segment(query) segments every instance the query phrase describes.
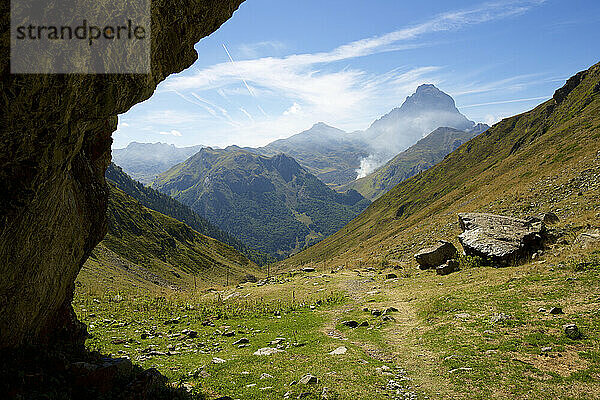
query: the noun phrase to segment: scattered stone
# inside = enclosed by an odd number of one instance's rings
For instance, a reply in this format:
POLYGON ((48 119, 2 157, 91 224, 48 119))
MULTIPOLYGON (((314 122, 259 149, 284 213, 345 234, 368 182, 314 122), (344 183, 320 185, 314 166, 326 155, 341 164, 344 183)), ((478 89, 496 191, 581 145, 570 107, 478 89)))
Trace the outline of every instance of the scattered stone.
POLYGON ((369 312, 370 311, 368 307, 365 307, 361 310, 364 312, 369 312))
POLYGON ((352 328, 357 328, 359 325, 357 321, 353 320, 347 320, 349 321, 344 321, 343 320, 342 325, 352 328))
POLYGON ((231 337, 235 336, 235 331, 226 331, 222 333, 222 336, 227 337, 231 337))
POLYGON ((245 338, 241 338, 233 343, 233 345, 243 345, 248 344, 250 343, 249 339, 244 337, 245 338))
POLYGON ((315 270, 315 268, 311 267, 306 267, 302 268, 302 271, 305 272, 314 272, 315 270))
POLYGON ((442 276, 450 274, 459 270, 459 262, 455 259, 451 259, 446 262, 446 263, 441 265, 436 268, 436 272, 438 275, 442 275, 442 276))
POLYGON ((467 313, 457 313, 459 314, 455 314, 455 318, 458 319, 467 319, 471 317, 471 315, 467 313))
POLYGON ((546 353, 552 351, 552 347, 542 347, 541 350, 541 352, 546 353))
POLYGON ((253 353, 254 355, 261 356, 269 356, 277 353, 281 353, 285 351, 280 349, 274 348, 266 347, 264 348, 258 349, 257 351, 253 353))
POLYGON ((318 378, 309 373, 309 374, 304 375, 299 381, 299 384, 307 385, 310 384, 316 384, 319 382, 318 378))
POLYGON ((339 347, 329 353, 331 355, 342 355, 346 353, 348 349, 346 347, 342 346, 339 347))
POLYGON ((538 309, 539 314, 540 313, 544 313, 548 311, 546 309, 541 307, 541 308, 538 309))
POLYGON ((556 224, 560 222, 559 218, 556 214, 551 212, 546 212, 548 213, 543 213, 539 215, 540 220, 544 222, 545 224, 550 225, 556 224))
POLYGON ((542 248, 546 232, 546 228, 544 222, 538 219, 526 220, 492 214, 474 213, 460 213, 459 218, 459 223, 463 233, 458 238, 465 251, 465 255, 478 256, 489 260, 500 266, 506 266, 529 256, 542 248))
POLYGON ((596 244, 600 243, 600 234, 594 233, 580 233, 574 242, 580 245, 582 249, 587 249, 587 248, 595 245, 596 244))
POLYGON ((251 383, 253 384, 248 384, 247 383, 246 388, 249 388, 257 386, 257 384, 255 383, 251 383))
POLYGON ((267 373, 263 373, 260 377, 261 380, 269 379, 273 379, 274 377, 271 375, 267 373))
POLYGON ((393 317, 389 315, 384 315, 386 316, 383 316, 382 320, 385 321, 395 321, 395 317, 394 319, 393 317))
POLYGON ((558 307, 552 307, 549 312, 549 313, 553 315, 557 315, 564 314, 562 308, 558 307))
POLYGON ((474 368, 467 367, 462 367, 454 369, 453 369, 449 371, 450 374, 457 373, 455 372, 472 371, 473 369, 474 368))
POLYGON ((171 319, 164 322, 164 325, 168 325, 181 323, 180 322, 180 317, 176 317, 176 318, 171 319))
POLYGON ((563 326, 564 331, 566 336, 571 339, 574 340, 581 339, 582 335, 578 327, 574 324, 568 324, 563 326))
POLYGON ((226 360, 216 357, 215 357, 212 359, 212 363, 215 364, 221 364, 226 362, 226 360))
POLYGON ((505 321, 511 318, 509 315, 502 313, 496 313, 491 317, 490 322, 493 324, 495 324, 499 322, 505 321))
POLYGON ((381 310, 374 309, 370 311, 373 316, 380 316, 382 315, 382 311, 381 310))
POLYGON ((369 322, 365 320, 366 321, 362 321, 359 325, 359 327, 367 327, 369 326, 369 322))
POLYGON ((181 333, 189 338, 194 338, 198 337, 198 333, 197 331, 185 329, 181 333))
POLYGON ((390 307, 386 308, 383 312, 384 316, 386 314, 394 313, 392 312, 398 312, 398 309, 394 307, 390 307))
POLYGON ((420 250, 415 256, 415 258, 422 270, 435 268, 443 264, 447 261, 456 257, 459 254, 456 248, 452 243, 445 241, 438 241, 434 246, 420 250))
POLYGON ((392 273, 387 273, 385 277, 387 280, 394 279, 398 278, 396 274, 392 273))

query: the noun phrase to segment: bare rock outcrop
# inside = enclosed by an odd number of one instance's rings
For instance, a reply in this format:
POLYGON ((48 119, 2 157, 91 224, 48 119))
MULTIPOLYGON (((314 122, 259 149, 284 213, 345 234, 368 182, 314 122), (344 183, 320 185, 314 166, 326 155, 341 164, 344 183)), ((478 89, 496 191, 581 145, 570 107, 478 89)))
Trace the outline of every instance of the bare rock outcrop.
POLYGON ((465 251, 466 255, 477 256, 487 259, 500 266, 505 266, 511 263, 524 259, 542 248, 546 234, 545 223, 538 218, 527 220, 498 215, 479 213, 460 213, 459 218, 459 223, 463 233, 458 238, 465 251))
POLYGON ((215 30, 232 15, 243 0, 153 0, 151 6, 152 37, 151 74, 141 75, 11 75, 9 63, 10 35, 10 2, 1 2, 0 66, 2 73, 0 84, 2 88, 0 130, 0 349, 17 347, 24 344, 39 345, 60 341, 77 344, 85 337, 85 329, 76 319, 70 306, 75 278, 90 253, 106 232, 106 212, 108 192, 103 174, 110 162, 111 136, 117 125, 117 115, 151 96, 157 85, 169 75, 187 68, 196 60, 195 43, 215 30))

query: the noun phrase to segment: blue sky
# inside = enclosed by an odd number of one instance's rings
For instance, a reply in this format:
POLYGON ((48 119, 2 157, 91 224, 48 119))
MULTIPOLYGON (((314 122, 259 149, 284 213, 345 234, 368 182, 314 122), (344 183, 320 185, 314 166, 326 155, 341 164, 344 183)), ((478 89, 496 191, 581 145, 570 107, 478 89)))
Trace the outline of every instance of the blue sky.
POLYGON ((409 1, 387 0, 247 0, 227 23, 219 30, 196 45, 200 58, 193 66, 161 83, 152 98, 121 115, 113 147, 122 148, 132 141, 169 143, 181 146, 200 144, 220 147, 228 145, 258 146, 302 131, 321 121, 350 132, 365 129, 376 119, 398 106, 422 83, 433 83, 455 98, 458 107, 471 120, 492 124, 503 118, 529 110, 546 99, 572 75, 600 61, 600 0, 528 0, 468 1, 429 0, 409 1))

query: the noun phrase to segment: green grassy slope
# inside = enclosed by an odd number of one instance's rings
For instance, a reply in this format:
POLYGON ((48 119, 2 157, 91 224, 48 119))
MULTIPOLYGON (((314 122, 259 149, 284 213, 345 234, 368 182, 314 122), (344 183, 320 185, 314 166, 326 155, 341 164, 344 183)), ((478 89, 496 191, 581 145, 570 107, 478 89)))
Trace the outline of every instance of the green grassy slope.
POLYGON ((335 192, 297 163, 294 159, 282 154, 270 158, 245 151, 231 148, 223 150, 204 149, 183 163, 162 174, 154 183, 154 187, 187 205, 223 229, 233 234, 245 243, 261 251, 281 258, 299 250, 312 243, 334 233, 366 207, 370 203, 354 190, 344 194, 335 192))
POLYGON ((375 200, 401 182, 419 173, 428 169, 442 160, 448 154, 455 150, 461 145, 475 137, 489 127, 480 124, 474 129, 465 131, 446 127, 442 127, 435 130, 405 151, 401 153, 369 175, 352 182, 344 187, 344 189, 354 189, 370 200, 375 200))
POLYGON ((229 283, 239 283, 246 274, 260 275, 257 265, 231 247, 197 232, 181 222, 145 207, 124 192, 110 184, 111 190, 108 212, 109 231, 106 237, 94 251, 78 278, 81 283, 91 289, 97 288, 104 290, 108 288, 122 289, 134 283, 138 288, 149 289, 188 289, 194 287, 194 275, 198 286, 217 285, 224 285, 229 274, 229 283))
POLYGON ((554 211, 572 224, 598 223, 598 178, 600 139, 600 63, 570 79, 564 87, 556 92, 554 98, 538 106, 532 111, 503 120, 478 137, 466 143, 434 167, 402 183, 372 204, 368 209, 333 236, 286 261, 287 265, 326 260, 381 260, 397 257, 403 257, 426 243, 442 237, 455 240, 458 232, 456 213, 466 211, 489 211, 519 216, 542 211, 554 211))
POLYGON ((153 210, 176 219, 202 234, 229 245, 246 256, 251 260, 261 265, 274 261, 274 258, 254 250, 226 232, 220 229, 199 215, 187 206, 156 190, 146 186, 132 179, 117 165, 111 164, 106 172, 106 178, 118 188, 123 191, 146 207, 153 210))

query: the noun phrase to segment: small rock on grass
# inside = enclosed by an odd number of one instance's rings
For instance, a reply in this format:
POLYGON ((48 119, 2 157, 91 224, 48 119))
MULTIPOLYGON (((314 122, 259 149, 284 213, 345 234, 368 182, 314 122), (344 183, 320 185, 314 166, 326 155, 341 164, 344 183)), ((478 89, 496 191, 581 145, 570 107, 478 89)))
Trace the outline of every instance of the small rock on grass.
POLYGON ((255 352, 252 354, 259 356, 267 356, 275 354, 284 352, 284 350, 273 348, 265 347, 267 348, 263 348, 259 349, 255 352))
POLYGON ((240 338, 240 339, 234 342, 233 345, 242 345, 249 344, 250 342, 248 338, 240 338))
POLYGON ((582 336, 581 332, 578 327, 574 324, 567 324, 563 326, 564 331, 566 336, 571 339, 574 340, 580 339, 582 336))
POLYGON ((329 353, 331 355, 342 355, 346 353, 348 349, 344 346, 341 346, 337 348, 329 353))
POLYGON ((549 313, 553 315, 557 315, 564 314, 562 308, 558 307, 552 307, 549 312, 549 313))
POLYGON ((349 321, 344 321, 343 320, 342 325, 352 328, 356 328, 360 325, 359 324, 357 321, 353 320, 347 320, 349 321))
POLYGON ((317 377, 309 373, 309 374, 304 375, 299 381, 299 384, 305 384, 303 385, 313 384, 317 384, 319 381, 317 377))

